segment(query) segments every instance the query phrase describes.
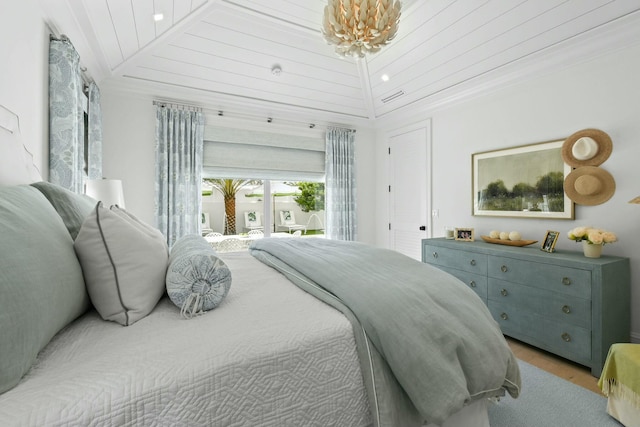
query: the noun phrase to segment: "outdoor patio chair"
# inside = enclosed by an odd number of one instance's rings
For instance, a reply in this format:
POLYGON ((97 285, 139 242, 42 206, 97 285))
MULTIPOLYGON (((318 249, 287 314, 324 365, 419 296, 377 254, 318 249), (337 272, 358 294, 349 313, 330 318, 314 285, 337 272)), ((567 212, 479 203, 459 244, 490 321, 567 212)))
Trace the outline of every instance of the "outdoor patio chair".
POLYGON ((293 231, 299 230, 306 233, 307 226, 302 224, 297 224, 295 219, 295 215, 293 211, 288 210, 286 211, 280 211, 280 216, 281 222, 280 227, 288 230, 289 234, 293 231))
POLYGON ((234 252, 241 251, 247 249, 248 241, 237 238, 229 238, 221 241, 217 244, 216 251, 220 253, 229 252, 234 252))
POLYGON ((212 232, 213 231, 210 225, 210 217, 209 213, 205 212, 204 211, 201 215, 201 234, 204 236, 212 232))
POLYGON ((244 213, 245 221, 245 229, 250 231, 253 230, 262 230, 263 226, 261 222, 261 212, 255 211, 249 211, 244 213))

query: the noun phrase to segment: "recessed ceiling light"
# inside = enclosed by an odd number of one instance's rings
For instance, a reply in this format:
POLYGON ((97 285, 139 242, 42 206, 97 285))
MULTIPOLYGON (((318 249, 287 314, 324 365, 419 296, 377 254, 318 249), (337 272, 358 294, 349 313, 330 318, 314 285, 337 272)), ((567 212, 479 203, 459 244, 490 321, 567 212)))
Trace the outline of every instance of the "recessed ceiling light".
POLYGON ((381 76, 381 80, 384 82, 386 82, 390 80, 390 79, 389 75, 385 74, 382 74, 381 76))
POLYGON ((154 21, 158 22, 163 20, 164 18, 164 17, 163 13, 155 13, 153 16, 154 21))

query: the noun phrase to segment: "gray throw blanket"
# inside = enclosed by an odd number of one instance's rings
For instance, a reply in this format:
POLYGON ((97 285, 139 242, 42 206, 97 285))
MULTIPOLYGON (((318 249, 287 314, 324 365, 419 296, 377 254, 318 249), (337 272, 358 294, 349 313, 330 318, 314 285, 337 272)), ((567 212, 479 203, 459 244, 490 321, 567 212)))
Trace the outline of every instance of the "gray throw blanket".
POLYGON ((379 426, 419 426, 423 421, 439 424, 468 404, 478 399, 503 395, 506 389, 512 397, 517 397, 520 389, 520 374, 516 359, 510 350, 497 324, 480 298, 462 282, 445 272, 396 252, 359 243, 320 239, 271 239, 256 240, 249 249, 254 257, 279 270, 300 287, 345 313, 353 324, 364 378, 372 405, 375 424, 379 426))

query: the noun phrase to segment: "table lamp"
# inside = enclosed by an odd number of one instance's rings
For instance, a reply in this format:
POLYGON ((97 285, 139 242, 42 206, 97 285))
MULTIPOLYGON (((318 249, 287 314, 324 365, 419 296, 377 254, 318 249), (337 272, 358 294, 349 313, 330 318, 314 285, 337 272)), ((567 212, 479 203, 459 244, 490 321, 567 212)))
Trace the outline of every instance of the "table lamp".
POLYGON ((121 180, 109 179, 101 179, 99 180, 87 180, 86 185, 85 194, 99 201, 102 201, 103 205, 108 208, 113 205, 117 205, 121 208, 125 208, 123 189, 121 180))

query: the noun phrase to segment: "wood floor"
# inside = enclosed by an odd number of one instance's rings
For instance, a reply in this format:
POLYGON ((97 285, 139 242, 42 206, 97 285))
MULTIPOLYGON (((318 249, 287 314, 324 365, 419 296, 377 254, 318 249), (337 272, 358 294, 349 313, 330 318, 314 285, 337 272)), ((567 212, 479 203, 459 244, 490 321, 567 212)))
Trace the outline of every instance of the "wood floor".
POLYGON ((517 358, 548 372, 582 387, 599 394, 602 394, 600 389, 597 385, 598 378, 592 376, 589 368, 572 362, 568 360, 510 338, 506 338, 514 354, 517 358))

